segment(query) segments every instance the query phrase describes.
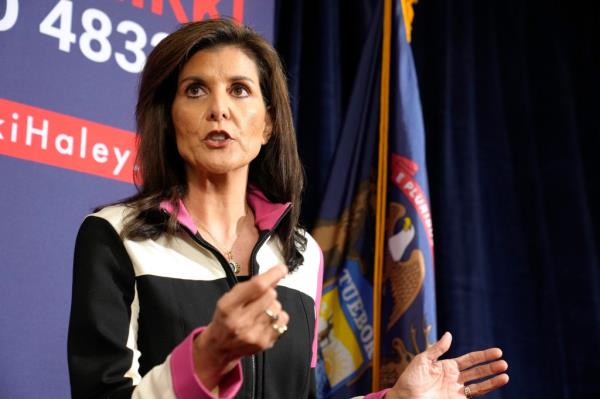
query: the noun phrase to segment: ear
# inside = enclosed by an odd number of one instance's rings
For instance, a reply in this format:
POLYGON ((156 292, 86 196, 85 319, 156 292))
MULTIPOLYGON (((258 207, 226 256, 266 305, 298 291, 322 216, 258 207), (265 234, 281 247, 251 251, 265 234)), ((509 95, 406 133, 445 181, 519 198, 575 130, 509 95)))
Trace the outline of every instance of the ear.
POLYGON ((269 108, 267 111, 265 115, 265 127, 263 133, 263 139, 262 143, 263 145, 267 144, 270 139, 272 135, 272 130, 273 128, 272 121, 269 108))

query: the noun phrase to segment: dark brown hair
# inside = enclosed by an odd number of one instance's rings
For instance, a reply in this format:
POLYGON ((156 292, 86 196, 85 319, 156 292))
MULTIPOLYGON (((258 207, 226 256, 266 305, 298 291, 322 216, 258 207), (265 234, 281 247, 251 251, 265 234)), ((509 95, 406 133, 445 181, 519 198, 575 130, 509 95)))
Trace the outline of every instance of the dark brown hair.
POLYGON ((198 51, 223 46, 235 46, 245 52, 257 65, 261 89, 264 101, 271 118, 273 129, 270 139, 250 165, 249 172, 249 182, 263 192, 270 201, 281 203, 292 202, 292 210, 275 230, 283 245, 283 254, 289 268, 293 270, 304 261, 300 251, 306 247, 306 238, 298 230, 301 194, 303 188, 304 176, 298 153, 285 74, 278 55, 272 46, 252 29, 227 19, 219 19, 185 24, 160 42, 150 54, 141 76, 136 114, 138 151, 136 163, 137 167, 135 181, 138 193, 125 202, 136 210, 124 225, 123 236, 133 239, 155 238, 164 232, 173 234, 177 228, 176 218, 172 214, 167 221, 160 217, 159 205, 162 200, 170 200, 176 207, 187 191, 187 184, 184 163, 177 150, 171 115, 171 108, 176 92, 178 76, 185 63, 198 51))

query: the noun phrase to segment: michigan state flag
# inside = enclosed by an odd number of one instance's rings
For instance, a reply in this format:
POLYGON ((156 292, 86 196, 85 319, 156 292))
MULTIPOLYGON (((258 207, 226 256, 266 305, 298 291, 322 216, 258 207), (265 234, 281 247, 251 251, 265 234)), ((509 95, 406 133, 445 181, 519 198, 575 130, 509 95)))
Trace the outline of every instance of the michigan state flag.
POLYGON ((376 11, 364 46, 344 124, 317 223, 312 233, 323 250, 325 262, 323 289, 319 319, 319 341, 318 389, 320 398, 349 398, 392 385, 411 359, 436 340, 432 223, 429 205, 425 163, 424 132, 416 74, 409 41, 413 1, 381 0, 376 11))

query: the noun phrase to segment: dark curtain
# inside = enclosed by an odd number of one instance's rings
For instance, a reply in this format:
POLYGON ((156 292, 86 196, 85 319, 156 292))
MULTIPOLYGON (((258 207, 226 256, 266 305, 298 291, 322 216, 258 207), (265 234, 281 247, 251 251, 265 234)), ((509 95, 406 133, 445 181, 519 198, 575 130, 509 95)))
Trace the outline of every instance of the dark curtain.
MULTIPOLYGON (((510 385, 489 398, 600 398, 600 154, 600 10, 598 2, 534 1, 515 2, 466 0, 443 1, 421 0, 415 7, 413 45, 425 121, 431 206, 434 220, 439 332, 452 331, 455 339, 450 356, 493 345, 501 346, 509 363, 510 385)), ((278 7, 276 44, 288 68, 300 148, 309 181, 303 207, 303 223, 310 228, 316 215, 341 126, 358 59, 373 6, 371 1, 281 1, 278 7)))
POLYGON ((298 137, 299 152, 305 167, 307 181, 303 204, 302 222, 310 230, 316 221, 320 203, 329 174, 330 166, 337 144, 338 135, 341 131, 359 59, 377 0, 335 0, 321 1, 279 0, 276 4, 276 46, 284 62, 289 78, 289 86, 298 137))

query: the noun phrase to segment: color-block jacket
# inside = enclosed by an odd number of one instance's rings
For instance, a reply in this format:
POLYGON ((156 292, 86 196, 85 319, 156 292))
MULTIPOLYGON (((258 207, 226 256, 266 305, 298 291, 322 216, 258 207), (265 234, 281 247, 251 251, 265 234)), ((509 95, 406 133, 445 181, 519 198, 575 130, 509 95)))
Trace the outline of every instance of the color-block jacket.
MULTIPOLYGON (((316 316, 321 293, 322 257, 318 244, 308 235, 303 265, 280 281, 277 288, 278 299, 290 317, 287 331, 271 349, 243 359, 236 368, 222 379, 216 396, 206 390, 195 376, 192 361, 192 340, 210 322, 217 300, 238 281, 222 255, 201 238, 182 203, 178 218, 181 229, 175 236, 162 235, 156 240, 132 241, 119 236, 124 218, 130 209, 121 205, 108 207, 86 218, 82 224, 77 238, 74 261, 73 289, 68 344, 68 356, 72 396, 76 398, 214 398, 315 398, 314 368, 316 361, 316 316)), ((252 254, 251 263, 252 274, 259 274, 284 261, 281 254, 280 243, 273 230, 288 212, 290 204, 272 204, 258 191, 250 190, 247 199, 254 212, 260 238, 252 254)), ((172 211, 170 204, 163 204, 163 210, 172 211)))

